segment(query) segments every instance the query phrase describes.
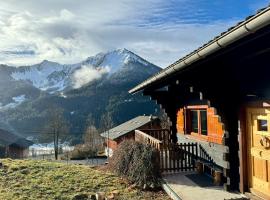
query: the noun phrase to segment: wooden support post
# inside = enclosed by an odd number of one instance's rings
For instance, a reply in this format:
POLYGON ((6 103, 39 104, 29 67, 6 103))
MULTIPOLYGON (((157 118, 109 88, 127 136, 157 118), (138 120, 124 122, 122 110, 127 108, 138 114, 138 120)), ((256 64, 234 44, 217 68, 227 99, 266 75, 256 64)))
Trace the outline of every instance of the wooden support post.
POLYGON ((196 170, 199 174, 203 174, 203 163, 199 161, 197 161, 196 164, 196 170))
POLYGON ((222 172, 214 170, 213 177, 213 181, 214 185, 215 185, 219 186, 222 182, 222 172))

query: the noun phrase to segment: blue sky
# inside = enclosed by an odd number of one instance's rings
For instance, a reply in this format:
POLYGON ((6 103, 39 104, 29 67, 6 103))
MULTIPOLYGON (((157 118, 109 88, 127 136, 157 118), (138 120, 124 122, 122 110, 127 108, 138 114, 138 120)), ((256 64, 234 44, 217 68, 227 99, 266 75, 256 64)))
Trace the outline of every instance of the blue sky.
POLYGON ((113 1, 109 0, 48 0, 44 1, 38 0, 10 0, 0 2, 0 63, 19 66, 37 63, 45 59, 65 63, 74 63, 101 52, 121 48, 126 48, 159 66, 165 67, 200 46, 238 22, 255 13, 259 9, 268 5, 270 1, 262 0, 217 0, 213 1, 207 0, 117 0, 113 1))
POLYGON ((168 0, 164 7, 163 6, 161 14, 158 9, 152 16, 148 16, 145 20, 147 22, 154 25, 157 24, 171 23, 198 24, 210 24, 214 22, 220 21, 237 20, 246 18, 249 15, 254 14, 257 10, 266 6, 269 1, 263 0, 256 1, 248 0, 217 0, 213 1, 209 0, 197 0, 181 1, 182 3, 179 3, 180 1, 174 0, 168 0))

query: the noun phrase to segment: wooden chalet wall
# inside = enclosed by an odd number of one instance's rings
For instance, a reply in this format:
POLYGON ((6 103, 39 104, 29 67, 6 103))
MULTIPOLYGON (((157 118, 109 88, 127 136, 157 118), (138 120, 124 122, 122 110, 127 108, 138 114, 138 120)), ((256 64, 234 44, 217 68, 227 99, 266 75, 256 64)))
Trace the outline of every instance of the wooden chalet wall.
POLYGON ((6 158, 6 157, 15 159, 19 159, 26 158, 29 154, 29 150, 28 148, 24 148, 12 146, 6 146, 4 147, 0 147, 0 158, 6 158))
POLYGON ((201 99, 211 102, 211 107, 216 108, 217 114, 221 117, 224 131, 222 145, 211 142, 206 142, 206 144, 210 144, 214 146, 223 146, 227 150, 218 156, 228 163, 228 165, 224 173, 227 178, 226 188, 236 190, 240 188, 240 191, 245 191, 247 187, 246 185, 245 171, 247 166, 245 153, 242 152, 246 145, 245 140, 245 117, 244 112, 248 103, 265 100, 270 100, 269 62, 270 50, 269 52, 270 42, 270 25, 269 25, 223 48, 216 52, 209 55, 200 60, 190 64, 190 66, 182 68, 171 75, 156 81, 144 89, 143 93, 150 96, 165 111, 171 123, 171 130, 177 143, 177 137, 185 137, 185 135, 177 134, 177 132, 183 131, 182 121, 181 117, 177 118, 178 111, 194 99, 201 99), (176 125, 179 122, 178 131, 176 125))
MULTIPOLYGON (((109 148, 113 150, 115 150, 122 141, 127 140, 135 140, 135 130, 132 130, 132 131, 114 140, 109 139, 109 148)), ((153 121, 148 123, 144 125, 137 129, 159 129, 161 128, 160 123, 160 121, 158 120, 153 120, 153 121)))
POLYGON ((109 139, 108 144, 110 149, 115 150, 116 149, 118 145, 116 141, 109 139))
POLYGON ((177 113, 177 125, 176 123, 177 129, 177 133, 181 134, 185 134, 185 115, 184 108, 180 108, 177 113))
MULTIPOLYGON (((227 99, 218 96, 214 98, 210 98, 199 100, 201 95, 207 94, 207 97, 209 93, 202 93, 203 89, 199 89, 189 84, 178 84, 175 82, 168 86, 168 89, 163 91, 144 91, 144 95, 151 95, 152 100, 156 100, 156 103, 160 105, 167 115, 171 123, 171 131, 173 134, 174 143, 198 142, 217 165, 223 168, 223 173, 226 178, 224 186, 226 190, 237 188, 239 183, 238 152, 239 149, 237 135, 238 131, 237 116, 237 102, 231 103, 231 101, 226 102, 227 99), (183 131, 184 127, 183 124, 184 118, 179 116, 177 119, 177 114, 183 114, 183 111, 179 110, 189 104, 196 105, 209 105, 211 101, 211 107, 208 108, 208 114, 211 119, 208 125, 211 131, 209 134, 209 141, 203 141, 189 137, 183 134, 177 134, 178 132, 183 131), (220 121, 220 117, 225 125, 224 127, 220 121), (229 141, 228 133, 232 133, 229 141), (236 153, 230 154, 231 151, 236 153), (178 121, 179 126, 176 125, 178 121)), ((208 92, 212 90, 209 88, 208 92)))
MULTIPOLYGON (((193 143, 195 142, 199 144, 200 148, 200 152, 205 152, 201 155, 203 160, 207 156, 208 160, 216 166, 223 169, 225 175, 229 169, 229 163, 227 157, 228 152, 228 148, 225 144, 224 140, 225 136, 224 124, 222 122, 220 117, 217 113, 216 109, 207 105, 207 104, 203 105, 192 105, 192 106, 188 103, 177 110, 177 131, 178 143, 193 143), (207 113, 207 135, 202 136, 198 134, 194 133, 190 134, 187 129, 187 124, 190 124, 188 114, 189 110, 193 110, 195 109, 204 109, 207 113)), ((196 102, 200 102, 197 99, 196 102)), ((200 103, 204 104, 204 102, 200 103)))
POLYGON ((28 148, 24 148, 18 147, 9 146, 7 151, 8 153, 8 157, 16 159, 16 158, 19 159, 27 157, 27 156, 29 152, 28 148))
MULTIPOLYGON (((224 132, 224 126, 216 112, 216 109, 212 107, 210 107, 206 105, 207 106, 206 110, 207 114, 207 140, 205 141, 210 142, 211 142, 219 144, 223 144, 224 132)), ((186 113, 186 108, 180 108, 177 113, 177 125, 176 123, 177 129, 177 133, 180 134, 190 134, 185 131, 185 122, 188 123, 188 119, 185 113, 186 113)), ((202 138, 198 137, 196 138, 199 140, 202 138)), ((199 109, 201 107, 199 106, 198 105, 197 109, 199 109)), ((197 106, 193 106, 193 108, 197 108, 196 107, 197 106)))

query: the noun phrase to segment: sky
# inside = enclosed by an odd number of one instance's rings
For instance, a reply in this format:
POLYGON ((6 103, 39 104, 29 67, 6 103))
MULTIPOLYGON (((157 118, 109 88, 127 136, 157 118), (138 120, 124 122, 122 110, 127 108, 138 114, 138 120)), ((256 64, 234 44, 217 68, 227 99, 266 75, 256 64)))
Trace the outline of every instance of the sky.
POLYGON ((35 64, 47 60, 63 63, 77 63, 95 54, 121 48, 125 48, 135 53, 149 61, 163 68, 196 49, 238 22, 244 20, 247 16, 255 14, 257 10, 268 5, 269 1, 261 0, 147 0, 27 0, 6 0, 0 2, 0 63, 16 66, 35 64))

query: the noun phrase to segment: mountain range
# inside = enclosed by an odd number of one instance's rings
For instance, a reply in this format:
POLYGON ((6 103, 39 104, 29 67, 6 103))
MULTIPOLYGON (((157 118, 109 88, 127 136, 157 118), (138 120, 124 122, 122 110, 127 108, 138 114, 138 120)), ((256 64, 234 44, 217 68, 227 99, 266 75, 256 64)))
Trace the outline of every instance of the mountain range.
POLYGON ((69 121, 71 135, 75 138, 80 138, 86 127, 87 118, 91 116, 94 120, 96 126, 99 127, 101 116, 106 113, 111 114, 114 124, 116 125, 138 115, 153 113, 157 111, 156 105, 148 99, 139 94, 135 95, 128 94, 128 90, 145 79, 162 69, 137 55, 126 49, 118 49, 108 52, 99 54, 92 56, 81 62, 73 64, 61 64, 45 60, 41 63, 29 66, 24 66, 16 67, 4 65, 0 65, 0 127, 4 128, 23 136, 38 137, 44 128, 49 115, 48 110, 53 105, 60 107, 64 110, 65 118, 69 121))

